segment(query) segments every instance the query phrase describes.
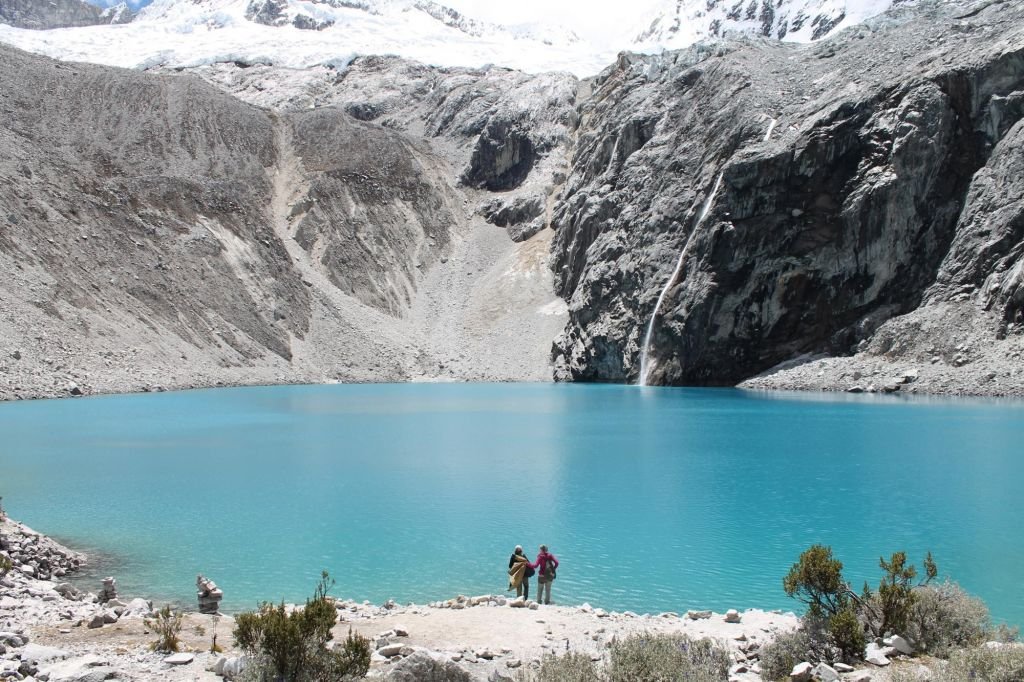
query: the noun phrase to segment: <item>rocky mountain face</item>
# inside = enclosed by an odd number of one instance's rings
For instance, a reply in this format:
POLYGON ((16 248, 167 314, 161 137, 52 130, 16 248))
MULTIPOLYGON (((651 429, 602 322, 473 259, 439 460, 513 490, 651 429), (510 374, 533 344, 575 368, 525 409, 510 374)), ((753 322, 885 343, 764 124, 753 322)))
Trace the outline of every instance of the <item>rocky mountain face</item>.
MULTIPOLYGON (((332 86, 335 102, 311 108, 278 101, 273 108, 259 109, 191 75, 145 73, 59 62, 0 46, 0 150, 0 270, 4 275, 0 291, 0 394, 9 397, 224 383, 435 378, 505 379, 550 377, 548 348, 565 318, 550 285, 547 235, 520 246, 477 214, 478 190, 456 185, 459 174, 491 179, 509 174, 501 153, 478 153, 480 132, 508 118, 528 128, 531 149, 544 149, 567 136, 565 122, 527 121, 534 105, 515 105, 505 97, 512 91, 528 103, 550 86, 564 115, 573 110, 571 77, 553 77, 526 91, 527 76, 507 70, 442 72, 399 60, 365 60, 332 86), (390 93, 378 88, 382 73, 394 84, 390 93)), ((517 163, 537 175, 538 156, 520 156, 517 163)), ((536 115, 551 113, 542 103, 536 115)))
POLYGON ((649 57, 624 55, 595 81, 594 95, 583 103, 571 171, 553 215, 556 289, 570 302, 570 323, 556 344, 557 377, 568 380, 636 382, 646 353, 651 384, 734 384, 788 360, 810 354, 850 355, 858 351, 893 358, 918 349, 925 358, 940 354, 955 336, 917 335, 897 325, 917 326, 942 304, 961 304, 959 315, 997 322, 964 324, 992 341, 1007 340, 1005 353, 1019 352, 1022 255, 1024 248, 1019 197, 1021 98, 1024 93, 1024 6, 992 0, 970 4, 940 3, 901 19, 876 21, 807 48, 764 42, 731 42, 649 57), (643 335, 662 291, 666 294, 647 345, 643 335))
POLYGON ((125 3, 106 10, 81 0, 0 0, 0 23, 6 23, 18 28, 36 29, 40 30, 70 27, 91 26, 100 24, 125 23, 133 19, 133 14, 125 3))

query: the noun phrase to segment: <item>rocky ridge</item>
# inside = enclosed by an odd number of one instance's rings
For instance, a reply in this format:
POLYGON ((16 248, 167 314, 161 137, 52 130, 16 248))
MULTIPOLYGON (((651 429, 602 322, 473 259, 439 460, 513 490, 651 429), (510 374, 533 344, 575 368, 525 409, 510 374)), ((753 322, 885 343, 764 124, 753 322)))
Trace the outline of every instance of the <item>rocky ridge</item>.
POLYGON ((557 376, 570 381, 637 381, 643 352, 650 354, 650 383, 730 385, 777 368, 745 386, 843 389, 906 383, 852 378, 872 364, 896 378, 915 369, 918 390, 974 394, 1020 394, 1022 381, 1013 360, 1022 352, 1018 282, 1021 248, 1019 192, 1007 171, 1020 163, 1018 100, 1024 90, 1024 39, 1021 6, 996 0, 962 5, 946 2, 872 22, 817 45, 799 47, 760 41, 718 43, 654 57, 624 55, 595 81, 594 95, 583 103, 572 169, 553 215, 556 288, 570 305, 570 323, 556 344, 557 376), (647 349, 643 332, 681 251, 685 254, 677 278, 670 282, 647 349), (796 370, 776 366, 797 358, 812 359, 796 370), (697 219, 707 201, 707 218, 697 219))
POLYGON ((104 10, 83 0, 48 0, 44 3, 37 0, 0 0, 0 22, 19 28, 42 30, 61 28, 127 23, 134 18, 134 14, 124 2, 104 10))

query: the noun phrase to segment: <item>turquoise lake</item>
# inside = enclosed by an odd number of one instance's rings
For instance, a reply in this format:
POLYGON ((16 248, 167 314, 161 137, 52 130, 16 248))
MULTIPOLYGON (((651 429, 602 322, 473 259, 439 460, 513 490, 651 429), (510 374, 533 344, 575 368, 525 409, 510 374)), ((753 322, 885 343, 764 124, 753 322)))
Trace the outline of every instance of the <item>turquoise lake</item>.
POLYGON ((121 593, 194 605, 194 576, 207 574, 225 590, 225 610, 249 609, 262 599, 300 601, 310 594, 322 568, 337 578, 334 596, 359 599, 427 602, 463 594, 504 593, 508 555, 518 542, 534 557, 539 543, 547 543, 562 562, 552 593, 555 601, 645 612, 758 607, 799 610, 782 590, 781 579, 802 550, 816 542, 831 545, 854 587, 879 580, 878 557, 905 549, 917 566, 931 549, 943 573, 986 600, 997 620, 1024 624, 1024 494, 1024 404, 1011 402, 765 395, 725 389, 643 389, 623 386, 408 384, 244 388, 0 404, 0 496, 13 518, 102 557, 86 583, 98 590, 97 573, 115 574, 121 593))

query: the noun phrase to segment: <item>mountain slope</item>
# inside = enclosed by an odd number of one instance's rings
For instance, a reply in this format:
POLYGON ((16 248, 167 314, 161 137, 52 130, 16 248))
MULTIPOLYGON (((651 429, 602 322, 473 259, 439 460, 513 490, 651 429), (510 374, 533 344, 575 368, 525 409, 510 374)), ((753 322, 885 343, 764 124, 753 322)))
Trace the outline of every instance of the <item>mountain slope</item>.
MULTIPOLYGON (((550 377, 548 347, 565 318, 539 310, 553 302, 544 236, 520 245, 473 213, 473 191, 455 187, 456 169, 421 137, 355 118, 339 106, 272 111, 251 106, 192 76, 161 75, 54 61, 0 45, 0 183, 0 327, 0 396, 8 398, 143 389, 217 384, 468 378, 485 380, 550 377)), ((522 81, 521 73, 491 73, 497 96, 473 107, 472 117, 487 117, 501 106, 502 77, 522 81)), ((469 102, 458 100, 446 105, 451 119, 458 121, 469 102)), ((484 74, 452 73, 468 90, 484 74)))

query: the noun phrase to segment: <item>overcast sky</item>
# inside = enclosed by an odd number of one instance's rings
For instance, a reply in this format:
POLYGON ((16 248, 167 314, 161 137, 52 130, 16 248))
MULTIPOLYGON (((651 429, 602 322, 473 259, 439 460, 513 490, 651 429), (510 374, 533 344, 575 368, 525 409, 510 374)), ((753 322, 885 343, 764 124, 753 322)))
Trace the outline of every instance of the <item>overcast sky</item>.
MULTIPOLYGON (((623 32, 637 29, 650 14, 652 7, 665 4, 665 0, 504 0, 436 0, 441 4, 454 8, 473 18, 499 23, 550 22, 568 27, 583 38, 599 43, 606 38, 623 36, 623 32)), ((95 4, 106 6, 118 4, 121 0, 89 0, 95 4)), ((149 4, 150 0, 127 0, 129 5, 136 8, 149 4)))

